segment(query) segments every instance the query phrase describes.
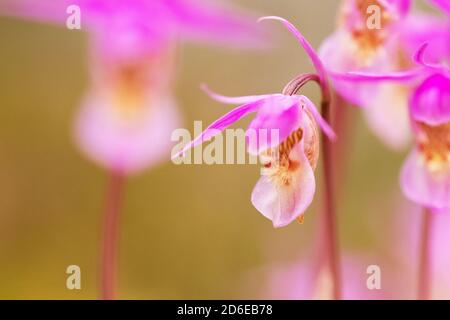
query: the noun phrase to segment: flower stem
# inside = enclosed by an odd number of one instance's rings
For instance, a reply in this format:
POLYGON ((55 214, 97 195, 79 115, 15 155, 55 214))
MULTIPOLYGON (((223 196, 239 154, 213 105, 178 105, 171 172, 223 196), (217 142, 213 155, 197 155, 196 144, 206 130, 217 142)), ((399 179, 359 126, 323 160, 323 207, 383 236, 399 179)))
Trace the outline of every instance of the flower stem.
POLYGON ((420 255, 419 259, 418 282, 418 300, 429 300, 431 297, 431 259, 432 259, 430 250, 432 229, 433 221, 433 214, 428 208, 424 208, 423 210, 421 226, 420 235, 420 255))
MULTIPOLYGON (((324 222, 325 245, 327 250, 329 267, 333 281, 333 296, 335 300, 341 299, 341 280, 340 261, 337 224, 334 199, 334 194, 333 164, 332 157, 333 153, 331 141, 322 135, 322 142, 324 182, 324 212, 325 218, 321 220, 324 222)), ((331 123, 330 110, 330 105, 329 101, 323 100, 321 110, 323 118, 329 123, 331 123)))
POLYGON ((122 173, 115 171, 111 171, 109 174, 109 179, 107 189, 102 229, 103 237, 101 251, 100 271, 101 283, 101 299, 106 300, 113 300, 116 296, 117 264, 118 253, 119 225, 119 218, 122 205, 123 194, 125 178, 122 173))
POLYGON ((333 120, 332 126, 336 134, 339 139, 333 143, 333 158, 334 186, 335 190, 334 194, 336 198, 340 198, 345 191, 343 187, 336 190, 336 186, 342 186, 345 182, 345 176, 346 178, 349 162, 349 157, 352 149, 353 137, 352 133, 353 129, 352 122, 352 115, 350 107, 347 103, 337 92, 333 92, 332 104, 333 120))
MULTIPOLYGON (((340 261, 338 235, 334 198, 333 152, 331 141, 322 134, 322 147, 324 175, 324 217, 320 220, 322 224, 321 229, 323 233, 323 240, 328 263, 333 285, 332 294, 335 300, 341 299, 341 278, 340 261)), ((315 74, 302 74, 291 81, 283 90, 283 94, 288 95, 292 95, 297 94, 300 89, 306 84, 311 81, 316 82, 320 86, 322 95, 321 112, 322 116, 327 123, 331 123, 330 93, 327 84, 323 83, 321 78, 315 74)))

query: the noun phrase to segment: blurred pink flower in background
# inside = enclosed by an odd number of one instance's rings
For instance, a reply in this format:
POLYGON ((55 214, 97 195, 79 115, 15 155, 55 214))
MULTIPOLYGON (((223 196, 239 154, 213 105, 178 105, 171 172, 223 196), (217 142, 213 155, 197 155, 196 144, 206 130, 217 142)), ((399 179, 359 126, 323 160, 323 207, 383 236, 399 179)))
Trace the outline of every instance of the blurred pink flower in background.
MULTIPOLYGON (((266 281, 260 298, 264 299, 307 300, 327 300, 332 299, 331 277, 326 267, 320 268, 312 259, 298 259, 298 261, 293 263, 268 267, 263 269, 266 281)), ((351 300, 367 300, 392 299, 396 297, 392 279, 389 274, 389 267, 378 259, 370 258, 366 255, 347 253, 343 254, 342 270, 345 281, 342 287, 342 299, 351 300), (381 289, 374 288, 369 289, 367 281, 372 272, 369 266, 375 266, 379 267, 381 289)))
MULTIPOLYGON (((404 164, 401 174, 401 186, 404 193, 409 199, 426 208, 440 211, 450 209, 450 69, 431 64, 424 60, 425 50, 429 44, 424 44, 415 56, 415 60, 420 66, 402 75, 397 74, 399 83, 413 79, 419 84, 409 90, 409 104, 408 108, 411 131, 415 139, 415 146, 404 164)), ((359 78, 376 81, 391 77, 392 81, 396 76, 394 72, 386 75, 352 74, 355 80, 359 78)))
MULTIPOLYGON (((346 0, 342 6, 339 27, 321 46, 320 55, 326 67, 332 74, 352 71, 373 73, 382 72, 399 72, 413 67, 410 57, 424 41, 433 43, 435 49, 432 57, 433 61, 450 52, 450 46, 447 40, 449 35, 448 22, 434 15, 411 11, 409 0, 392 0, 388 1, 366 0, 346 0), (369 6, 376 6, 381 9, 380 26, 370 25, 371 13, 369 6)), ((365 117, 372 131, 388 146, 396 150, 405 148, 411 139, 408 112, 408 103, 411 88, 418 83, 413 79, 399 83, 379 83, 375 84, 362 81, 346 82, 338 77, 333 80, 336 91, 351 103, 364 108, 365 117)))
POLYGON ((247 47, 263 44, 263 33, 241 12, 222 9, 214 5, 205 5, 205 1, 197 0, 8 0, 0 3, 0 13, 55 23, 64 27, 68 15, 66 11, 69 6, 78 4, 81 14, 81 27, 89 32, 91 65, 91 85, 83 101, 76 125, 76 136, 78 144, 87 156, 106 168, 123 173, 129 173, 141 170, 162 160, 169 159, 170 142, 170 134, 178 126, 180 118, 171 87, 171 82, 174 72, 174 53, 176 49, 176 41, 179 37, 247 47))

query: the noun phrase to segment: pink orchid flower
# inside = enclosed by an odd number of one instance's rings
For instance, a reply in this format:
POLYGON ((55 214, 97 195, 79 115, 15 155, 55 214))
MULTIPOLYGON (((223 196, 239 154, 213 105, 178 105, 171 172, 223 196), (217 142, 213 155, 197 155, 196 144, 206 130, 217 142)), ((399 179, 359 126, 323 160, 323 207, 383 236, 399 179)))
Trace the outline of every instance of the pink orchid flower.
POLYGON ((412 125, 416 143, 415 147, 404 164, 401 175, 401 185, 404 193, 411 200, 423 206, 436 210, 450 210, 450 70, 446 73, 436 73, 426 78, 413 94, 410 107, 412 125))
POLYGON ((413 79, 419 84, 409 90, 409 114, 410 124, 415 140, 415 147, 407 159, 403 167, 400 180, 402 189, 407 198, 424 207, 440 211, 450 209, 450 69, 425 60, 425 52, 429 45, 424 43, 413 57, 419 67, 404 72, 373 75, 375 74, 354 73, 343 75, 339 75, 342 79, 358 81, 388 81, 407 82, 413 79))
POLYGON ((17 16, 42 22, 49 22, 64 27, 69 15, 66 11, 69 6, 78 5, 81 13, 81 28, 88 31, 90 42, 90 57, 91 85, 83 100, 81 110, 77 118, 75 132, 77 142, 83 152, 97 163, 116 172, 127 173, 138 172, 165 159, 171 147, 170 133, 178 127, 180 117, 171 88, 176 40, 180 37, 248 47, 262 42, 263 33, 255 27, 256 23, 249 23, 245 14, 211 5, 206 5, 200 0, 5 0, 0 3, 0 14, 17 16))
MULTIPOLYGON (((247 131, 248 152, 255 155, 260 155, 264 167, 263 174, 254 188, 251 199, 254 206, 262 215, 271 220, 276 228, 285 226, 297 219, 301 219, 312 201, 315 193, 315 184, 314 171, 316 167, 319 153, 319 138, 318 125, 329 138, 334 138, 334 132, 323 119, 312 102, 306 96, 296 95, 273 94, 239 97, 227 97, 216 94, 205 88, 206 92, 215 100, 224 103, 241 105, 224 116, 215 121, 200 135, 173 157, 175 158, 183 154, 188 150, 212 138, 240 119, 252 113, 256 114, 247 131), (277 139, 271 139, 273 130, 277 132, 277 139)), ((294 34, 310 57, 318 72, 320 79, 326 79, 323 66, 309 43, 291 23, 279 17, 267 17, 261 19, 272 19, 279 20, 294 34)))
MULTIPOLYGON (((372 0, 346 0, 343 5, 339 28, 322 44, 319 52, 322 60, 330 74, 353 71, 374 73, 382 71, 387 72, 399 72, 412 67, 409 58, 419 45, 426 41, 433 42, 434 52, 433 60, 437 60, 449 49, 448 38, 448 21, 433 15, 410 11, 410 0, 392 0, 388 1, 372 0), (370 6, 375 6, 381 9, 381 26, 369 26, 370 12, 370 6)), ((394 83, 380 83, 374 84, 361 81, 349 83, 337 77, 333 81, 336 91, 351 103, 364 108, 365 117, 370 128, 387 146, 395 150, 403 149, 411 140, 408 111, 409 93, 412 87, 419 84, 413 80, 394 83)))

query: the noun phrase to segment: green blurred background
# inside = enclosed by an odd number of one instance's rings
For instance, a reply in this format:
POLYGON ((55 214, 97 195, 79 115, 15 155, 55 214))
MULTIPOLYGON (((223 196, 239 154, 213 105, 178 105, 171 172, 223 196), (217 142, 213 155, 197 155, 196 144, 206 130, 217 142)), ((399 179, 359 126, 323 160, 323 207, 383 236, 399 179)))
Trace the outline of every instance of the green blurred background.
MULTIPOLYGON (((97 269, 101 214, 107 177, 105 172, 81 156, 72 142, 72 121, 82 94, 88 83, 85 34, 51 26, 0 17, 0 299, 97 299, 97 269), (82 290, 66 290, 66 267, 72 264, 80 265, 82 274, 82 290)), ((262 295, 259 287, 244 291, 248 277, 263 283, 263 275, 252 272, 268 264, 289 262, 309 253, 312 247, 320 192, 303 225, 296 224, 277 230, 251 206, 250 195, 259 175, 259 167, 250 165, 218 166, 197 165, 176 166, 168 162, 128 180, 122 223, 119 268, 119 299, 180 298, 256 298, 262 295)), ((203 120, 205 124, 223 114, 229 108, 212 101, 199 90, 199 83, 206 82, 214 89, 229 95, 257 94, 280 91, 289 80, 300 73, 312 70, 308 60, 292 36, 274 22, 269 26, 276 34, 273 50, 261 52, 242 52, 204 45, 186 44, 180 49, 177 72, 176 95, 184 115, 184 126, 191 130, 193 120, 203 120)), ((398 171, 405 155, 391 153, 368 131, 359 111, 352 109, 354 127, 352 137, 353 151, 348 155, 351 167, 348 178, 338 186, 342 193, 339 203, 339 218, 342 247, 351 250, 371 251, 382 255, 379 234, 392 218, 398 189, 398 171)), ((287 18, 300 28, 315 47, 333 30, 339 0, 272 0, 234 1, 261 14, 280 15, 287 18)), ((309 85, 305 92, 317 102, 317 88, 309 85)))

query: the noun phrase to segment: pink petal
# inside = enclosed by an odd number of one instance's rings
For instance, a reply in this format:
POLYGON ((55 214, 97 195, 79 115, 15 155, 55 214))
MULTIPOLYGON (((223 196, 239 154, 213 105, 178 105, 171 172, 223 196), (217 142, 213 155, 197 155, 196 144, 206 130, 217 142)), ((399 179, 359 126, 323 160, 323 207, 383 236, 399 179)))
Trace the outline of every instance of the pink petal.
POLYGON ((219 6, 211 1, 171 0, 173 1, 164 1, 170 9, 178 23, 180 32, 195 39, 210 41, 215 41, 220 43, 237 45, 243 47, 252 47, 264 45, 266 41, 267 36, 263 29, 257 25, 254 18, 240 10, 230 8, 228 9, 219 6))
POLYGON ((328 91, 328 83, 326 71, 324 66, 318 55, 312 46, 295 26, 287 20, 283 18, 276 16, 267 16, 259 19, 259 21, 270 20, 276 20, 281 21, 286 28, 296 37, 305 51, 308 55, 316 70, 318 75, 321 79, 322 85, 324 87, 324 91, 328 91))
POLYGON ((310 99, 305 96, 301 96, 301 99, 307 109, 313 116, 315 120, 319 125, 322 130, 327 137, 332 140, 336 140, 336 135, 333 130, 330 126, 323 118, 319 112, 318 112, 316 107, 310 99))
POLYGON ((384 83, 379 85, 379 89, 364 110, 364 114, 368 124, 377 137, 381 139, 387 146, 396 151, 401 151, 407 147, 411 140, 411 129, 410 124, 408 103, 409 99, 409 89, 403 85, 384 83))
POLYGON ((450 121, 450 78, 440 74, 435 74, 426 79, 416 90, 411 101, 411 114, 414 119, 428 124, 433 126, 445 124, 450 121))
POLYGON ((202 83, 201 88, 201 89, 212 98, 212 99, 222 103, 229 104, 245 104, 249 103, 253 101, 264 99, 270 96, 273 96, 278 94, 260 95, 247 96, 235 97, 223 96, 211 90, 207 85, 203 84, 202 83))
POLYGON ((443 65, 439 65, 430 63, 425 60, 425 54, 429 46, 429 43, 424 43, 419 49, 415 56, 414 57, 415 62, 427 68, 433 70, 431 71, 446 73, 446 72, 450 72, 450 69, 446 67, 443 65))
POLYGON ((345 30, 340 29, 335 32, 323 42, 319 49, 319 55, 325 66, 329 75, 333 78, 333 86, 336 91, 348 101, 353 104, 364 108, 367 102, 367 97, 371 95, 377 89, 376 85, 369 82, 364 83, 358 78, 346 74, 350 71, 360 71, 368 67, 361 67, 361 62, 356 59, 356 56, 352 49, 351 39, 345 30))
POLYGON ((399 35, 398 41, 401 45, 403 52, 408 56, 414 56, 413 61, 417 64, 421 65, 436 66, 448 57, 450 50, 450 43, 448 39, 450 38, 450 24, 448 19, 444 19, 434 14, 430 14, 422 12, 415 12, 408 15, 397 28, 399 35), (427 58, 424 57, 425 51, 427 58))
POLYGON ((2 0, 0 3, 0 15, 7 15, 44 22, 58 23, 63 26, 68 16, 66 12, 67 7, 72 4, 77 4, 76 0, 72 1, 68 0, 2 0))
POLYGON ((440 172, 430 172, 426 166, 418 151, 414 150, 410 154, 405 162, 401 172, 401 177, 400 181, 403 192, 407 198, 423 206, 440 210, 450 208, 450 172, 444 170, 440 172))
POLYGON ((296 96, 287 96, 279 94, 267 97, 263 100, 260 108, 257 114, 251 123, 247 131, 247 140, 249 153, 257 155, 267 149, 277 146, 280 142, 285 140, 292 132, 300 126, 301 112, 299 105, 299 98, 296 96), (274 132, 279 133, 273 137, 274 132))
POLYGON ((243 105, 238 107, 234 109, 230 112, 215 121, 208 127, 197 137, 183 148, 179 153, 175 154, 172 158, 173 159, 177 158, 182 155, 188 150, 204 142, 209 140, 228 127, 242 118, 248 114, 256 111, 264 104, 264 100, 257 100, 243 105))
POLYGON ((296 154, 296 159, 299 163, 298 167, 292 174, 292 181, 288 186, 275 183, 267 176, 261 177, 254 188, 251 199, 252 203, 261 214, 272 221, 275 228, 286 226, 302 215, 312 202, 315 192, 315 180, 313 171, 303 150, 303 143, 299 143, 291 152, 296 154))
POLYGON ((85 99, 77 119, 75 129, 76 140, 80 148, 88 157, 104 167, 126 173, 133 173, 144 169, 170 158, 170 150, 172 146, 171 133, 178 127, 179 119, 176 105, 170 96, 153 97, 152 102, 144 108, 138 118, 128 119, 120 118, 120 114, 115 114, 113 106, 100 96, 90 94, 85 99))

